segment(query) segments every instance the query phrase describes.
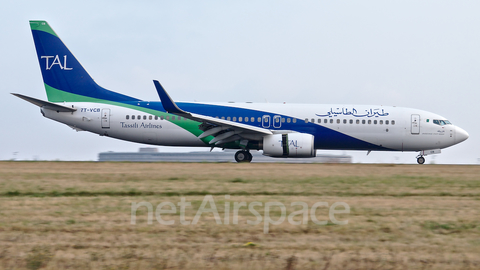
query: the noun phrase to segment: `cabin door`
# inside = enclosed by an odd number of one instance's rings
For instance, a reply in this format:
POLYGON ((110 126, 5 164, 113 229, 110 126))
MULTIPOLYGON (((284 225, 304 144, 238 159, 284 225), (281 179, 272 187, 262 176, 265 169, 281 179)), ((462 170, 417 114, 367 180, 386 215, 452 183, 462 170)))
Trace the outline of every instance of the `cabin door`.
POLYGON ((420 132, 420 115, 416 114, 412 114, 411 117, 411 134, 419 134, 420 132))
POLYGON ((111 128, 110 127, 110 109, 102 109, 101 122, 102 128, 107 129, 111 128))

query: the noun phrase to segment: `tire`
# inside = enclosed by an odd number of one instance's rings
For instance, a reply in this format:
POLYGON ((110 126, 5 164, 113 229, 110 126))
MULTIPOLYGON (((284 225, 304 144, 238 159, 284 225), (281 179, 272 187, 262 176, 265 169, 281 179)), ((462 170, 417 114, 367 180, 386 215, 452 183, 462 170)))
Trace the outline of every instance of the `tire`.
POLYGON ((251 162, 253 158, 252 154, 250 152, 246 152, 246 153, 248 157, 247 158, 248 162, 251 162))
POLYGON ((425 163, 425 159, 422 155, 422 157, 418 157, 417 159, 417 163, 420 164, 424 164, 425 163))
POLYGON ((237 151, 235 154, 235 158, 236 162, 241 163, 247 163, 251 162, 252 158, 252 156, 249 152, 242 150, 241 151, 237 151))
POLYGON ((245 162, 246 162, 247 159, 248 161, 248 156, 246 151, 237 151, 235 154, 235 158, 236 162, 240 163, 245 162))

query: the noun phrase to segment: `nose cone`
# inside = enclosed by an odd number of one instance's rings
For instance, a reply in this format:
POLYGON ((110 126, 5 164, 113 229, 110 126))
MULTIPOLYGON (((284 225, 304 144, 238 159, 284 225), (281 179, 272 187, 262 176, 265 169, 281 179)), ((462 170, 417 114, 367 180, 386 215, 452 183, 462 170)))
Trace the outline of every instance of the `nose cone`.
POLYGON ((461 128, 457 127, 455 129, 456 134, 455 135, 455 143, 459 143, 465 141, 467 138, 468 140, 469 135, 466 131, 461 128))

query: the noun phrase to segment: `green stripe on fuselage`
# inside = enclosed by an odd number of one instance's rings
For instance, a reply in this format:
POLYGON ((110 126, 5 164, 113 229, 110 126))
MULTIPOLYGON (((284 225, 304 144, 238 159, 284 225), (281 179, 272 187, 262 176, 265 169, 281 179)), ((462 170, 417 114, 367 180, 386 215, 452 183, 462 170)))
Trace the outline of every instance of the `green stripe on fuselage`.
MULTIPOLYGON (((166 116, 170 116, 170 119, 174 115, 163 112, 156 110, 124 103, 100 99, 89 97, 71 93, 66 92, 52 87, 45 84, 45 87, 47 92, 48 100, 51 102, 87 102, 112 105, 132 109, 165 118, 164 119, 170 122, 186 130, 191 133, 197 137, 203 133, 198 127, 201 123, 187 119, 187 120, 167 120, 166 119, 166 116)), ((214 138, 213 136, 209 136, 201 139, 207 146, 210 146, 208 142, 214 138)))
POLYGON ((56 33, 53 30, 48 24, 46 21, 30 21, 30 26, 32 30, 34 30, 43 31, 51 34, 57 37, 58 37, 56 33))
POLYGON ((98 99, 92 98, 85 96, 80 95, 67 92, 54 88, 45 83, 44 84, 47 95, 47 98, 49 102, 99 102, 97 101, 91 101, 94 100, 100 100, 98 99))

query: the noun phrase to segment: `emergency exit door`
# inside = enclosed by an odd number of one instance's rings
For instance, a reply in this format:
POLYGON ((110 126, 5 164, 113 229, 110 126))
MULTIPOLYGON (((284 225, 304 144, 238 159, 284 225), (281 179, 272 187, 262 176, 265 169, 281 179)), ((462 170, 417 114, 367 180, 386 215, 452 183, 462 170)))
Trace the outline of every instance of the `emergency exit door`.
POLYGON ((269 128, 270 126, 270 119, 271 119, 269 115, 264 115, 262 118, 262 127, 265 128, 269 128))

